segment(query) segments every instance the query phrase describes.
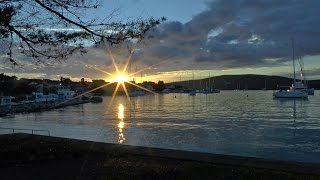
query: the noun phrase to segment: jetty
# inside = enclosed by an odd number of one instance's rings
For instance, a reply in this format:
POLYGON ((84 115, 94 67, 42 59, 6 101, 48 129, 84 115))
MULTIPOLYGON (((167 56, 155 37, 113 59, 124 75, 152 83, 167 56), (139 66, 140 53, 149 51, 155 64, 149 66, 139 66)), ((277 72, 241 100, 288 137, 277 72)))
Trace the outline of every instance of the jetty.
POLYGON ((5 116, 8 114, 23 113, 43 111, 60 108, 68 106, 77 105, 91 102, 98 103, 103 101, 103 98, 95 96, 93 97, 80 96, 80 95, 77 96, 74 91, 72 91, 68 88, 61 87, 56 93, 52 93, 45 95, 41 92, 35 92, 30 95, 26 95, 26 99, 22 101, 14 101, 16 97, 8 96, 0 96, 0 116, 5 116))
POLYGON ((0 173, 2 179, 111 179, 294 179, 320 179, 320 164, 313 164, 262 159, 258 158, 213 154, 183 151, 123 145, 88 141, 38 135, 24 134, 7 134, 5 135, 0 135, 0 173))

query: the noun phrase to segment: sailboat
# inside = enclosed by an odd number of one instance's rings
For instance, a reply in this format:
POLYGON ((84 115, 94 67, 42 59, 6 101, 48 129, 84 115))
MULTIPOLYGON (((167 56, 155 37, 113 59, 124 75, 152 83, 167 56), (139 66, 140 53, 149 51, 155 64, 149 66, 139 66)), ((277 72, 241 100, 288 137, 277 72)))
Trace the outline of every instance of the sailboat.
POLYGON ((206 88, 201 91, 205 94, 214 93, 220 93, 220 90, 219 90, 215 88, 214 87, 212 84, 211 77, 210 76, 210 72, 209 74, 208 83, 206 83, 206 88))
POLYGON ((292 38, 293 59, 292 57, 293 65, 293 74, 294 78, 293 79, 293 83, 290 89, 281 89, 278 91, 273 93, 274 98, 308 98, 308 93, 304 91, 304 90, 300 88, 302 83, 301 82, 297 82, 296 78, 295 65, 295 61, 294 44, 294 38, 293 40, 292 38))
POLYGON ((304 64, 301 57, 300 56, 299 62, 300 66, 301 80, 300 82, 296 82, 295 85, 296 89, 302 90, 303 91, 307 93, 309 94, 307 95, 314 95, 314 89, 312 88, 308 88, 307 81, 305 75, 304 68, 304 64))
POLYGON ((196 95, 195 85, 194 76, 194 71, 193 74, 193 88, 190 92, 189 95, 194 96, 196 95))

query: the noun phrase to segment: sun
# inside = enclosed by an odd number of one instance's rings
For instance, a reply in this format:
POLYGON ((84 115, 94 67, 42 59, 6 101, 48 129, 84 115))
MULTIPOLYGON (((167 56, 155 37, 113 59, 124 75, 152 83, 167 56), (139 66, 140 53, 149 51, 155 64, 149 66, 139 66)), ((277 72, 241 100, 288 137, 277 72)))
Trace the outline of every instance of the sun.
MULTIPOLYGON (((127 73, 128 66, 129 66, 133 51, 132 51, 127 59, 126 63, 123 68, 124 69, 119 69, 119 68, 109 48, 108 47, 109 56, 111 57, 112 63, 115 69, 115 73, 111 73, 99 68, 100 67, 93 66, 89 64, 85 64, 84 63, 85 67, 93 68, 111 77, 109 82, 100 86, 85 92, 74 97, 73 99, 80 97, 84 95, 95 91, 102 88, 116 84, 115 90, 113 92, 111 100, 108 107, 111 105, 120 87, 120 85, 123 89, 127 98, 130 103, 130 92, 127 88, 126 85, 130 85, 135 86, 135 87, 145 91, 153 94, 158 95, 158 94, 144 87, 137 84, 133 81, 131 83, 130 78, 131 78, 135 75, 142 72, 143 71, 149 69, 155 65, 150 66, 135 72, 128 74, 127 73)), ((158 65, 160 64, 155 64, 158 65)))
POLYGON ((129 81, 129 77, 127 75, 123 74, 117 74, 113 80, 113 82, 124 83, 124 82, 128 82, 129 81))

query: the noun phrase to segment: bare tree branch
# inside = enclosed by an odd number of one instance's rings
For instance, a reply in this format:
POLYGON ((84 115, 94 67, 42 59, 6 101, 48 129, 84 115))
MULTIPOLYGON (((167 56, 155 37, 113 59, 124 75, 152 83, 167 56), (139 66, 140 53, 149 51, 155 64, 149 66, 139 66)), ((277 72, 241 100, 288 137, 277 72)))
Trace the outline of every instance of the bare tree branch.
POLYGON ((65 21, 75 25, 81 28, 90 33, 99 37, 104 38, 102 35, 96 33, 90 29, 89 29, 85 26, 72 20, 65 17, 65 16, 58 12, 53 9, 52 9, 48 7, 39 0, 35 0, 35 2, 36 2, 42 7, 56 15, 63 20, 65 20, 65 21))
POLYGON ((98 0, 0 0, 0 40, 9 40, 10 44, 8 48, 8 57, 13 63, 17 63, 12 56, 14 47, 22 50, 20 52, 37 60, 37 62, 43 60, 43 58, 52 59, 63 59, 77 51, 85 52, 83 49, 84 42, 90 41, 94 44, 104 41, 113 44, 118 44, 128 39, 143 39, 145 33, 166 19, 165 18, 157 19, 139 20, 125 23, 117 22, 113 22, 104 23, 105 19, 112 20, 112 14, 99 22, 95 19, 84 22, 79 12, 87 9, 98 8, 99 4, 98 0))

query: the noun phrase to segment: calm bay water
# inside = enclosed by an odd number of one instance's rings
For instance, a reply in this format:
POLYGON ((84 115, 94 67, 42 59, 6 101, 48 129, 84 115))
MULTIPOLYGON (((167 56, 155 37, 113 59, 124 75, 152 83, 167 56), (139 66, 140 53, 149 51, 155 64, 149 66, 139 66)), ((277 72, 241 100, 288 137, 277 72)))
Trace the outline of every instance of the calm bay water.
MULTIPOLYGON (((185 94, 168 94, 156 96, 151 95, 131 98, 131 103, 124 97, 118 96, 111 102, 111 97, 105 97, 103 103, 97 104, 86 104, 45 112, 25 114, 18 114, 14 116, 0 118, 0 127, 38 129, 49 130, 52 136, 64 137, 105 142, 183 150, 224 154, 238 155, 274 159, 320 163, 320 97, 317 91, 315 96, 310 96, 308 100, 280 100, 272 98, 272 91, 223 91, 219 94, 199 94, 192 96, 185 94)), ((8 133, 10 130, 0 130, 0 133, 8 133)))

